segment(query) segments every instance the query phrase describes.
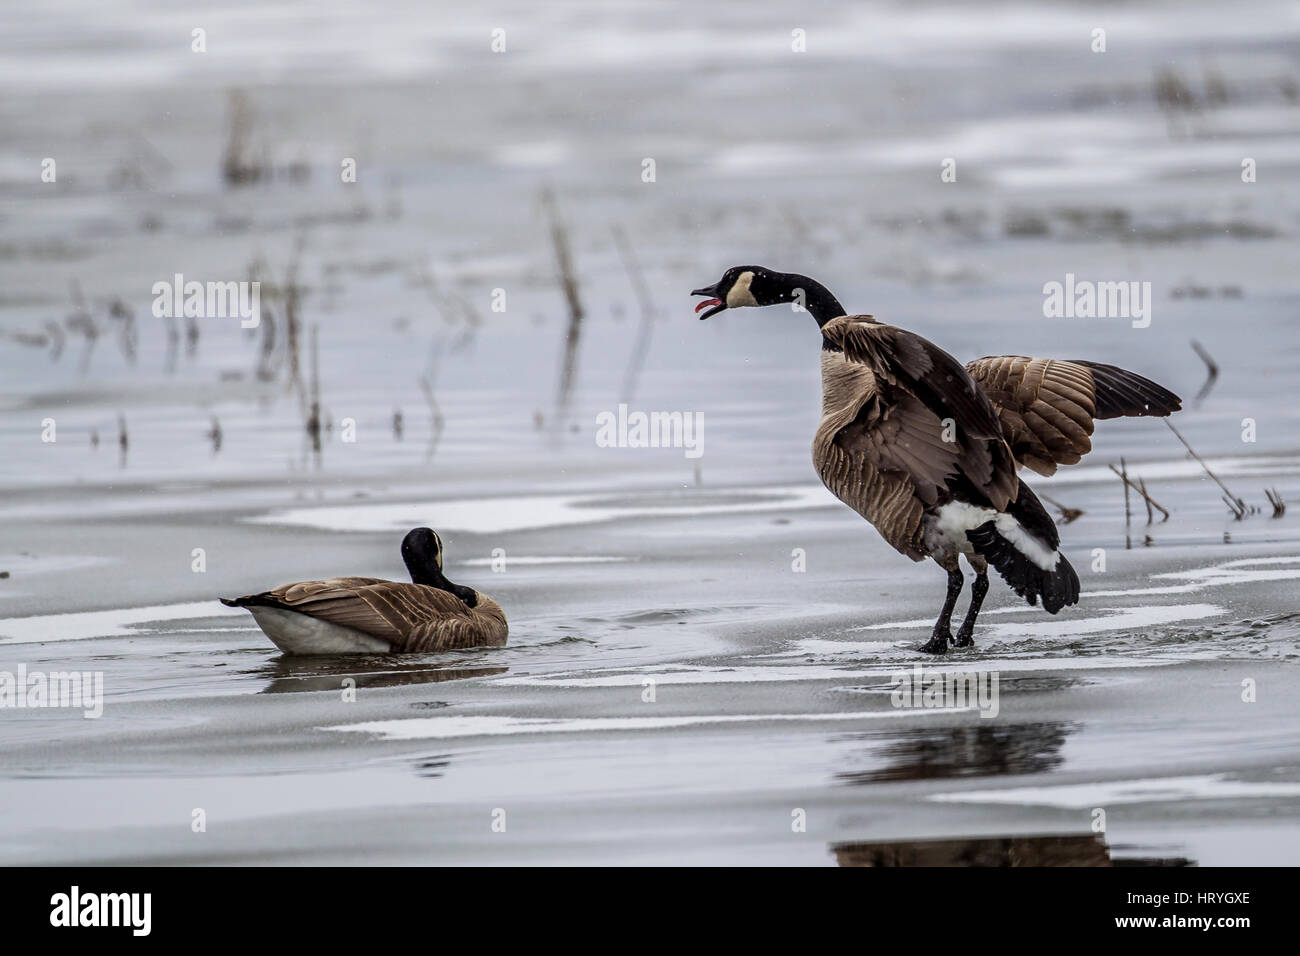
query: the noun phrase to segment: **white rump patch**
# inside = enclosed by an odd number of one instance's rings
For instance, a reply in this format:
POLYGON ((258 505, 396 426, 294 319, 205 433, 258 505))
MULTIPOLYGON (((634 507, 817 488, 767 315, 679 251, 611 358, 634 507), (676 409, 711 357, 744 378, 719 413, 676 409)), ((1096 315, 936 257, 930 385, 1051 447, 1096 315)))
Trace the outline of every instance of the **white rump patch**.
POLYGON ((1023 528, 1011 514, 997 512, 991 508, 954 500, 940 507, 935 517, 929 519, 925 533, 925 544, 935 554, 973 554, 974 549, 966 533, 990 521, 994 522, 996 531, 1030 561, 1044 571, 1054 571, 1060 559, 1059 552, 1050 549, 1034 536, 1023 528))
POLYGON ((1050 549, 1021 526, 1011 514, 1000 513, 995 520, 996 530, 1034 564, 1045 571, 1053 571, 1059 562, 1060 552, 1050 549))

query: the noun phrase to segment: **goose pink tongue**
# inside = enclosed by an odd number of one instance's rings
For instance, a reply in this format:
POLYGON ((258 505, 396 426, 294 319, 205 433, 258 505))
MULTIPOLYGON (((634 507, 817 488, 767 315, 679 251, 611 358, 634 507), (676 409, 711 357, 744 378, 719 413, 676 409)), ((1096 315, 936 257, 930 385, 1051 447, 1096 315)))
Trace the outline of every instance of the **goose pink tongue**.
POLYGON ((722 304, 721 299, 713 298, 699 302, 694 312, 697 314, 704 309, 720 305, 722 304))

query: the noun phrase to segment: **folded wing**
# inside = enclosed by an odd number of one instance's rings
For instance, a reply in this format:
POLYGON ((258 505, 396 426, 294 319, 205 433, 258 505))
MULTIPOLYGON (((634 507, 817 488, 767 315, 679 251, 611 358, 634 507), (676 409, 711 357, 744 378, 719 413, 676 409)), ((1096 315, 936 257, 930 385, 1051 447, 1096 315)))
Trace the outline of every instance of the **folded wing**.
POLYGON ((430 586, 372 578, 348 577, 287 584, 258 595, 251 595, 228 603, 238 606, 259 605, 283 608, 356 630, 389 642, 395 650, 412 650, 411 643, 421 643, 427 631, 470 620, 471 610, 455 595, 430 586))

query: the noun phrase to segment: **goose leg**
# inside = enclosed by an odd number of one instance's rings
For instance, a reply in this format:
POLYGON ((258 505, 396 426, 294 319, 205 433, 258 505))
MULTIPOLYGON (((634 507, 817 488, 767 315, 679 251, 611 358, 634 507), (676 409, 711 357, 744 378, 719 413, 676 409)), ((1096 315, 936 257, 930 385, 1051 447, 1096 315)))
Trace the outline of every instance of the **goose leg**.
POLYGON ((959 629, 954 643, 954 647, 968 647, 973 646, 973 628, 984 598, 989 588, 987 569, 986 564, 985 567, 977 570, 976 576, 971 588, 971 599, 967 614, 959 629))
POLYGON ((943 607, 934 627, 930 640, 919 648, 922 652, 936 654, 946 653, 948 644, 953 640, 950 628, 952 611, 963 584, 964 578, 955 560, 948 569, 948 582, 946 598, 943 607))

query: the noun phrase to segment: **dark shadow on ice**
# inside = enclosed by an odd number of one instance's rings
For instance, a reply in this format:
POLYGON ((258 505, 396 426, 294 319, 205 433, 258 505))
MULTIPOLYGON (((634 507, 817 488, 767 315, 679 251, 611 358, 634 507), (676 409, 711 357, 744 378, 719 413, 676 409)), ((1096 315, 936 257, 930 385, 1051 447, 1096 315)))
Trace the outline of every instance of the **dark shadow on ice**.
POLYGON ((451 759, 451 754, 439 754, 416 759, 411 762, 417 776, 428 778, 440 778, 444 776, 447 769, 450 765, 451 759))
POLYGON ((835 775, 838 780, 855 785, 894 781, 992 775, 1044 773, 1056 768, 1062 763, 1061 748, 1074 726, 1063 721, 1008 725, 985 725, 885 733, 880 731, 856 736, 875 742, 862 762, 872 764, 867 769, 840 772, 835 775))
POLYGON ((1115 860, 1103 836, 1099 834, 1077 835, 1045 835, 913 841, 862 842, 831 844, 829 848, 840 866, 875 867, 977 866, 996 867, 1088 866, 1093 867, 1146 866, 1179 867, 1194 865, 1188 858, 1125 857, 1115 860))
POLYGON ((404 662, 383 656, 334 656, 308 657, 282 656, 251 672, 255 676, 269 677, 271 682, 259 693, 275 693, 321 691, 341 691, 346 689, 343 680, 351 678, 355 689, 391 687, 432 683, 496 675, 507 672, 509 668, 503 666, 435 667, 426 662, 404 662))

